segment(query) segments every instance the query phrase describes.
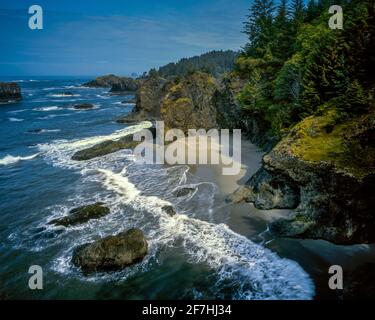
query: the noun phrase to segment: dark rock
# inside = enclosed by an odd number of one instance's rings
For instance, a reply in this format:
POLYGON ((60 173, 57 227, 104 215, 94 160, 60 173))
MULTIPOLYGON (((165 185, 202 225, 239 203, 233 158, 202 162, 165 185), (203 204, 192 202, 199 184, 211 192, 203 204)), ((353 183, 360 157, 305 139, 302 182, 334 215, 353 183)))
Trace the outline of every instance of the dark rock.
POLYGON ((102 217, 110 213, 109 208, 105 207, 103 203, 99 202, 94 204, 80 207, 71 210, 68 216, 50 221, 49 223, 58 226, 63 226, 67 227, 70 226, 84 223, 92 219, 97 219, 102 217))
POLYGON ((109 154, 124 149, 132 149, 136 147, 140 142, 133 140, 133 135, 130 135, 123 137, 118 140, 108 140, 95 145, 89 148, 81 150, 77 152, 72 156, 72 160, 78 161, 82 161, 91 159, 109 154))
POLYGON ((94 108, 94 105, 89 103, 82 103, 84 104, 80 104, 74 105, 74 109, 82 110, 86 110, 94 108))
POLYGON ((197 189, 188 187, 182 187, 184 188, 179 188, 174 191, 173 194, 174 196, 178 197, 182 197, 194 192, 197 189))
POLYGON ((90 273, 100 271, 110 271, 119 270, 141 261, 146 255, 148 251, 148 244, 141 230, 134 228, 124 232, 103 238, 92 243, 86 244, 79 247, 74 250, 72 261, 74 265, 80 267, 83 272, 90 273))
POLYGON ((82 85, 86 87, 91 87, 95 88, 96 87, 111 88, 110 92, 113 94, 121 94, 125 93, 134 92, 138 90, 139 86, 139 80, 131 78, 125 77, 119 77, 112 74, 96 78, 96 79, 86 83, 82 85))
POLYGON ((176 215, 176 212, 173 206, 169 205, 165 205, 167 206, 162 207, 162 210, 168 214, 169 216, 173 216, 176 215))
POLYGON ((356 268, 352 271, 344 275, 343 286, 343 300, 372 300, 375 295, 375 263, 366 263, 356 268))
POLYGON ((122 123, 131 123, 143 121, 148 120, 153 120, 160 119, 160 109, 161 101, 165 95, 167 91, 168 83, 166 79, 156 76, 141 79, 140 86, 136 94, 136 105, 131 113, 117 120, 117 122, 122 123))
POLYGON ((375 149, 372 142, 373 130, 375 122, 374 114, 366 114, 357 119, 342 123, 328 135, 325 129, 325 118, 308 117, 296 126, 270 153, 264 156, 262 168, 249 180, 246 186, 233 194, 229 200, 237 201, 251 201, 259 208, 263 209, 282 208, 296 208, 294 216, 273 222, 270 226, 271 231, 275 236, 288 237, 322 239, 339 244, 375 243, 375 221, 374 217, 375 197, 375 149), (313 135, 309 135, 310 125, 315 127, 313 135), (327 148, 337 150, 335 154, 326 152, 327 148))
POLYGON ((17 83, 8 83, 0 82, 0 103, 9 103, 7 102, 17 101, 22 99, 21 90, 17 83))
POLYGON ((83 86, 88 87, 97 88, 95 87, 101 88, 99 87, 108 88, 112 87, 113 84, 118 82, 120 78, 120 77, 110 74, 111 75, 100 76, 102 77, 97 77, 96 79, 83 84, 83 86))
POLYGON ((43 131, 43 129, 37 128, 35 129, 31 129, 26 132, 30 133, 39 133, 43 131))
POLYGON ((135 104, 136 103, 136 99, 128 99, 130 100, 125 100, 120 103, 124 104, 135 104))
POLYGON ((117 82, 113 83, 110 92, 113 94, 125 94, 130 92, 134 92, 138 90, 139 86, 139 82, 138 81, 131 78, 127 78, 123 77, 124 78, 119 78, 119 80, 117 82))
POLYGON ((161 77, 157 75, 150 76, 142 82, 140 88, 136 94, 136 105, 131 114, 117 120, 121 123, 129 123, 146 120, 163 120, 165 124, 165 129, 177 128, 187 132, 188 129, 209 129, 218 127, 216 120, 217 112, 213 100, 213 96, 218 88, 215 79, 208 74, 201 72, 194 72, 183 77, 167 79, 161 77))

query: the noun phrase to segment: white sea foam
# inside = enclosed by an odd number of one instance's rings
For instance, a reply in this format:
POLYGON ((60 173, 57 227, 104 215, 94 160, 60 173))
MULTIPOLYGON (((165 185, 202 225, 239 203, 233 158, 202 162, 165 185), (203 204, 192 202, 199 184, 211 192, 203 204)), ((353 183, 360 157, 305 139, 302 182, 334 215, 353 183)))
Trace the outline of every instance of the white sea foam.
POLYGON ((11 117, 10 116, 9 121, 14 122, 21 122, 25 120, 23 119, 13 117, 11 117))
POLYGON ((20 161, 32 160, 33 159, 39 155, 39 153, 28 156, 24 156, 26 157, 18 156, 13 156, 8 154, 8 155, 0 159, 0 165, 7 165, 14 164, 20 161))
POLYGON ((121 195, 124 203, 139 211, 146 210, 154 215, 160 222, 152 235, 151 231, 148 236, 152 236, 152 241, 162 245, 180 240, 192 263, 205 263, 217 271, 219 278, 216 290, 219 296, 227 280, 238 289, 232 298, 237 299, 312 299, 314 292, 314 285, 309 277, 298 264, 292 261, 278 257, 275 253, 230 230, 228 226, 221 224, 214 224, 182 214, 171 217, 162 210, 164 206, 173 204, 154 196, 142 196, 140 190, 125 176, 126 169, 119 173, 100 169, 99 171, 104 177, 103 183, 106 188, 121 195))
POLYGON ((78 97, 82 95, 79 94, 49 94, 49 96, 57 98, 61 98, 78 97))
MULTIPOLYGON (((53 143, 42 144, 38 146, 40 151, 43 152, 48 159, 51 160, 54 165, 72 168, 83 167, 87 166, 87 162, 79 162, 71 160, 72 155, 79 150, 87 148, 107 140, 117 140, 125 136, 132 134, 141 130, 145 128, 150 128, 153 124, 147 120, 136 125, 132 126, 116 131, 112 135, 98 136, 94 136, 82 139, 72 140, 60 140, 52 142, 53 143)), ((100 161, 101 159, 95 160, 93 161, 100 161)))
MULTIPOLYGON (((101 183, 107 193, 97 193, 108 199, 99 199, 109 204, 112 214, 98 220, 93 220, 85 224, 67 229, 62 241, 65 241, 64 249, 53 262, 53 269, 58 272, 66 273, 75 272, 76 277, 81 275, 71 264, 71 254, 76 246, 104 236, 122 231, 124 227, 137 226, 143 229, 150 245, 150 251, 146 259, 142 263, 117 274, 120 279, 125 279, 130 275, 148 268, 150 259, 154 259, 160 250, 170 247, 182 246, 189 262, 196 264, 205 264, 215 273, 217 280, 213 288, 207 289, 218 298, 225 298, 229 291, 232 299, 311 299, 314 295, 314 284, 307 274, 296 262, 282 258, 271 251, 234 232, 226 225, 212 223, 209 217, 189 211, 189 206, 182 212, 171 199, 171 192, 178 187, 189 187, 200 188, 203 184, 187 184, 187 167, 181 167, 147 169, 132 162, 132 156, 127 157, 128 167, 116 166, 117 161, 124 158, 121 152, 82 162, 71 161, 71 157, 75 152, 109 139, 115 140, 148 127, 152 124, 145 122, 119 131, 107 136, 97 136, 73 141, 61 140, 48 144, 38 145, 39 149, 47 159, 57 166, 79 169, 83 177, 83 183, 93 182, 101 183), (178 213, 171 217, 164 211, 162 207, 173 205, 178 213), (132 181, 138 179, 138 183, 148 185, 147 192, 132 181), (169 189, 168 200, 163 199, 163 191, 169 189), (124 206, 134 209, 134 213, 124 210, 124 206), (153 177, 152 170, 158 171, 153 177), (67 233, 71 236, 68 241, 67 233)), ((111 278, 114 274, 98 274, 82 278, 88 281, 105 281, 111 278)), ((214 188, 206 198, 202 211, 212 211, 214 188)), ((66 215, 70 208, 65 208, 54 213, 58 216, 66 215)), ((75 204, 81 205, 83 200, 76 199, 75 204)), ((43 244, 38 244, 39 251, 43 249, 43 244)), ((187 197, 192 197, 199 192, 194 192, 187 197)), ((46 245, 52 245, 49 240, 46 245)), ((41 224, 46 225, 45 221, 41 224)))
POLYGON ((42 111, 44 112, 55 111, 64 109, 62 107, 54 106, 48 106, 46 107, 35 108, 32 110, 37 111, 42 111))
POLYGON ((8 111, 7 113, 11 114, 15 114, 23 112, 27 110, 28 109, 22 109, 18 110, 8 111))

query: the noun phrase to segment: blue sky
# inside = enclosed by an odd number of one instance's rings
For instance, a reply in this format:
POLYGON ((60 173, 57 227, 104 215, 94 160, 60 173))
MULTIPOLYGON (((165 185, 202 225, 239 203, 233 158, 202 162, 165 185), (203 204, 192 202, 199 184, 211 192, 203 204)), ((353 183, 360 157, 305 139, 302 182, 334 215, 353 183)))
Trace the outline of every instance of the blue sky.
POLYGON ((184 57, 188 57, 212 50, 223 49, 237 50, 246 43, 246 38, 242 33, 242 23, 246 18, 251 1, 247 0, 146 0, 140 1, 116 0, 32 0, 0 0, 0 76, 45 75, 88 75, 93 76, 111 73, 127 75, 133 72, 140 73, 153 67, 157 67, 184 57), (44 13, 44 30, 29 30, 28 25, 28 7, 34 4, 42 6, 44 13))

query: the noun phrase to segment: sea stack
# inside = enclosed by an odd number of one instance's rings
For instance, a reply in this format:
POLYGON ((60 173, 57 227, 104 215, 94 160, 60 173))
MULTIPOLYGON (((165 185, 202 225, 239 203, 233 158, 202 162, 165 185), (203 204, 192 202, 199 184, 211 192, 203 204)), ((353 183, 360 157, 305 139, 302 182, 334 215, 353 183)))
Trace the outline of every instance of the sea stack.
POLYGON ((0 103, 6 103, 16 101, 22 99, 21 90, 17 83, 10 83, 0 82, 0 103))

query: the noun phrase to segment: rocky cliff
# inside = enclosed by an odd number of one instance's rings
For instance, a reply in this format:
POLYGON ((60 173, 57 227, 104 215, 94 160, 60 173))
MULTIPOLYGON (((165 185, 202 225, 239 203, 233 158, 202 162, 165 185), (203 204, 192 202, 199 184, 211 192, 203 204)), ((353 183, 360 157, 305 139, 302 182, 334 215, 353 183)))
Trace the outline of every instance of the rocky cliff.
POLYGON ((123 123, 150 120, 164 120, 166 128, 178 128, 184 131, 190 128, 195 129, 207 129, 219 127, 226 128, 239 128, 241 124, 240 109, 235 97, 241 85, 240 80, 236 78, 228 78, 225 80, 218 80, 206 73, 197 71, 182 77, 174 77, 167 79, 157 76, 150 77, 143 82, 136 94, 136 106, 132 113, 118 120, 123 123))
POLYGON ((82 85, 85 86, 94 88, 96 87, 111 88, 110 92, 114 93, 131 92, 136 92, 139 88, 139 80, 131 78, 125 77, 120 77, 110 74, 111 75, 102 76, 95 79, 82 85))
POLYGON ((21 90, 17 83, 6 83, 0 82, 0 103, 6 103, 10 101, 16 101, 22 99, 21 90))
POLYGON ((281 140, 274 149, 263 158, 263 166, 248 182, 245 186, 237 190, 229 199, 235 202, 246 201, 254 203, 256 207, 262 209, 283 208, 296 209, 293 218, 286 220, 280 220, 270 225, 271 232, 279 236, 310 238, 319 238, 341 244, 366 243, 375 242, 375 221, 374 216, 375 196, 375 111, 352 119, 340 120, 336 110, 331 110, 320 116, 313 116, 306 118, 293 128, 287 137, 281 140))
POLYGON ((136 93, 136 105, 132 112, 128 115, 117 120, 121 123, 125 123, 138 122, 148 120, 155 120, 160 118, 160 108, 161 102, 168 90, 170 83, 165 79, 161 77, 157 76, 151 76, 143 81, 136 93))

